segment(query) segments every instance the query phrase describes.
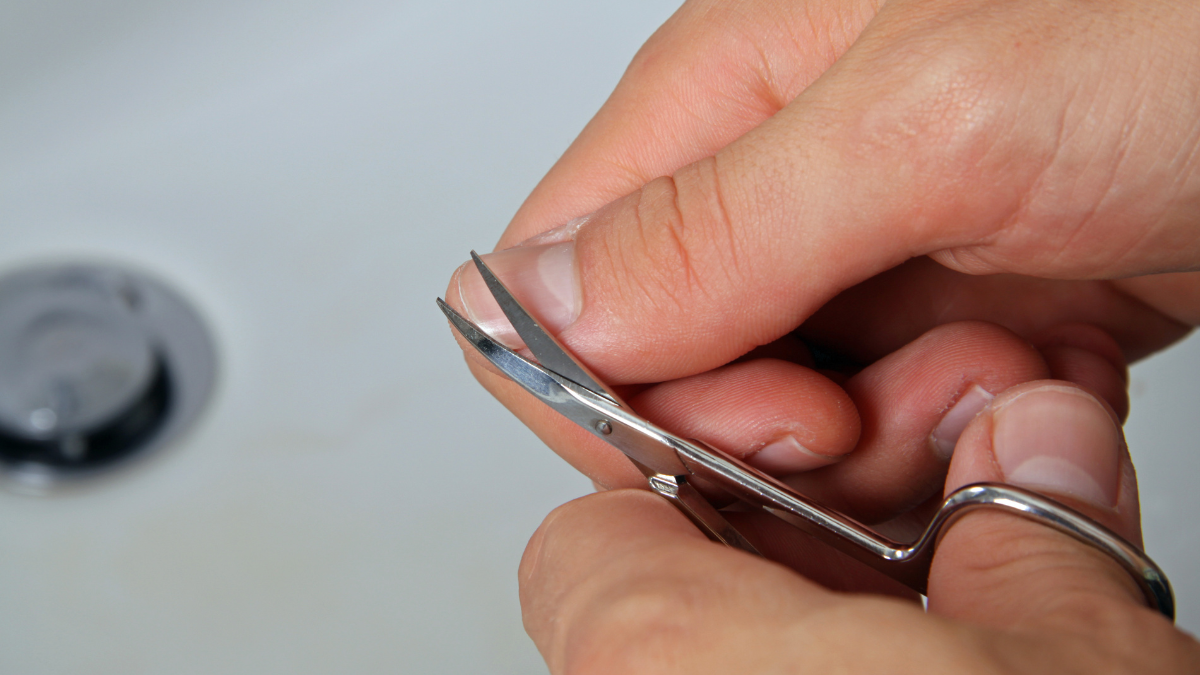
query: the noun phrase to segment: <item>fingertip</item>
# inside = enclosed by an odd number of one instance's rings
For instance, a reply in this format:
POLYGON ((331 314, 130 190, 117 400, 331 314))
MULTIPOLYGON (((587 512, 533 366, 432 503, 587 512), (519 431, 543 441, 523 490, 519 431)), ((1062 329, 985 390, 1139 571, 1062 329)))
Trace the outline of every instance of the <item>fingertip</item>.
MULTIPOLYGON (((946 494, 968 484, 982 482, 1005 483, 1042 493, 1090 517, 1135 544, 1140 542, 1136 487, 1120 427, 1108 405, 1088 391, 1068 381, 1044 380, 1017 385, 1001 393, 968 426, 959 439, 946 482, 946 494)), ((1089 607, 1142 602, 1142 595, 1128 573, 1102 553, 1037 522, 997 512, 983 512, 966 515, 943 534, 930 575, 930 610, 994 625, 1009 625, 1018 621, 1041 621, 1052 615, 1072 621, 1090 622, 1089 607)))
MULTIPOLYGON (((573 242, 565 242, 515 247, 480 256, 488 267, 522 305, 551 332, 560 333, 576 319, 581 311, 582 299, 576 267, 573 242)), ((456 270, 447 291, 448 302, 494 339, 513 349, 520 349, 524 344, 500 307, 476 266, 469 260, 456 270)))
POLYGON ((546 535, 546 531, 557 517, 559 506, 542 521, 531 536, 524 550, 518 568, 518 579, 523 596, 525 588, 535 580, 538 569, 538 565, 546 535))
POLYGON ((1129 399, 1125 372, 1117 370, 1110 361, 1090 350, 1068 346, 1053 346, 1040 349, 1053 378, 1074 383, 1092 392, 1111 407, 1118 420, 1123 422, 1129 413, 1129 399))
POLYGON ((930 435, 929 440, 938 459, 948 462, 952 456, 959 437, 974 417, 994 400, 995 395, 977 384, 972 384, 948 409, 930 435))
POLYGON ((631 400, 634 407, 654 422, 678 435, 702 440, 765 471, 778 475, 810 470, 836 462, 853 449, 858 439, 860 425, 857 411, 845 391, 816 372, 793 363, 772 359, 757 359, 732 364, 710 372, 661 384, 644 391, 631 400))
POLYGON ((597 559, 600 547, 613 554, 613 546, 603 543, 624 529, 624 535, 616 538, 628 539, 646 531, 666 530, 691 531, 702 537, 692 526, 663 499, 646 490, 618 489, 586 495, 558 506, 548 514, 531 537, 523 554, 518 573, 522 586, 539 587, 538 573, 545 567, 554 568, 597 559))
POLYGON ((563 504, 551 511, 531 537, 523 554, 518 573, 521 599, 527 629, 534 638, 553 629, 545 621, 555 617, 567 597, 576 590, 580 581, 591 577, 599 571, 612 571, 614 562, 647 550, 646 542, 674 545, 688 541, 708 541, 681 513, 660 497, 646 490, 619 489, 584 496, 563 504))
POLYGON ((948 463, 959 434, 987 403, 990 395, 1019 383, 1047 376, 1044 362, 1029 343, 1001 326, 982 322, 959 322, 934 328, 912 343, 865 368, 846 383, 847 390, 861 416, 862 436, 854 452, 834 466, 787 479, 799 491, 867 522, 890 520, 942 492, 948 463))
POLYGON ((1073 322, 1056 325, 1045 330, 1032 337, 1030 341, 1041 351, 1056 347, 1069 347, 1088 351, 1107 361, 1123 380, 1127 379, 1127 360, 1119 344, 1108 332, 1092 324, 1073 322))
POLYGON ((1031 341, 1041 353, 1053 378, 1073 382, 1099 395, 1116 413, 1119 420, 1123 421, 1128 414, 1129 404, 1127 387, 1128 383, 1128 371, 1126 359, 1118 343, 1105 330, 1089 324, 1079 323, 1067 323, 1052 327, 1033 337, 1031 341))
POLYGON ((1123 465, 1129 461, 1115 412, 1092 393, 1070 382, 1048 380, 1027 383, 1013 387, 998 396, 977 416, 960 438, 946 483, 946 494, 966 484, 985 481, 1003 482, 1039 491, 1047 491, 1105 510, 1116 510, 1122 501, 1123 465))

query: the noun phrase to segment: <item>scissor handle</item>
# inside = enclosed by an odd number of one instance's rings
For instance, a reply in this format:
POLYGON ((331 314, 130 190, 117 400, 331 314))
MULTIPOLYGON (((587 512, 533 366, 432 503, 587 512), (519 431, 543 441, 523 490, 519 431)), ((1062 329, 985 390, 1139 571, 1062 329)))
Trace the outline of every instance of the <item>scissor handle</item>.
POLYGON ((949 527, 968 512, 982 508, 999 509, 1048 526, 1108 555, 1127 571, 1145 595, 1148 605, 1173 621, 1175 614, 1174 597, 1169 581, 1160 568, 1138 548, 1107 528, 1075 510, 1042 495, 1009 485, 990 483, 977 483, 960 488, 948 496, 920 538, 910 545, 896 543, 843 514, 815 503, 774 478, 701 442, 672 438, 676 452, 684 466, 696 476, 714 483, 745 502, 757 506, 835 548, 923 594, 927 592, 928 575, 936 546, 949 527))
POLYGON ((1048 526, 1093 547, 1110 556, 1127 571, 1142 591, 1149 605, 1174 622, 1175 616, 1175 603, 1172 589, 1168 579, 1156 563, 1137 547, 1102 525, 1065 505, 1039 494, 1009 485, 992 483, 976 483, 958 489, 946 499, 918 543, 934 537, 933 547, 958 518, 970 511, 981 508, 999 509, 1048 526))

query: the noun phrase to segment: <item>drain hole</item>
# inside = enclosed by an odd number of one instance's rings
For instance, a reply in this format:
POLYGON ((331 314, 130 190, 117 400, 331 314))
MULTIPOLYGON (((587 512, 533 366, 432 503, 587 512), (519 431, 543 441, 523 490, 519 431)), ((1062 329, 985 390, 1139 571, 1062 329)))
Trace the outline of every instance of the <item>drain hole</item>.
MULTIPOLYGON (((127 409, 94 429, 73 431, 43 440, 23 439, 0 429, 0 461, 19 471, 34 465, 40 470, 52 469, 61 472, 75 472, 93 470, 108 465, 138 450, 159 431, 166 419, 171 406, 171 386, 167 369, 160 361, 148 387, 127 409)), ((50 408, 40 408, 30 416, 57 417, 50 408)), ((47 421, 46 427, 53 427, 53 422, 47 421)))
POLYGON ((89 475, 158 446, 180 433, 201 409, 212 387, 215 360, 211 342, 197 314, 177 295, 155 280, 121 268, 97 265, 66 265, 24 270, 0 277, 0 469, 26 485, 43 486, 58 478, 89 475))

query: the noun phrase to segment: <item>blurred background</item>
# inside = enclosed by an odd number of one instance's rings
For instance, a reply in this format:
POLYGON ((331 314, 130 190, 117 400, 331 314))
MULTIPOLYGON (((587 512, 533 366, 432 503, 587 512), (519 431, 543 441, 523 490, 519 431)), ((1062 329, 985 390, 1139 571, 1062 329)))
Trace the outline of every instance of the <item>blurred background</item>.
MULTIPOLYGON (((12 483, 0 488, 0 673, 533 673, 546 670, 521 626, 514 573, 526 540, 549 509, 591 488, 474 383, 433 301, 471 248, 489 249, 527 193, 602 103, 637 48, 676 7, 672 0, 391 2, 372 0, 248 0, 172 4, 144 0, 0 2, 0 275, 32 265, 80 260, 114 262, 159 279, 193 304, 210 330, 218 367, 210 401, 186 433, 160 451, 77 487, 36 496, 12 483)), ((1133 369, 1130 438, 1141 477, 1147 547, 1176 583, 1182 627, 1200 630, 1200 493, 1190 483, 1199 472, 1200 341, 1193 339, 1133 369)))

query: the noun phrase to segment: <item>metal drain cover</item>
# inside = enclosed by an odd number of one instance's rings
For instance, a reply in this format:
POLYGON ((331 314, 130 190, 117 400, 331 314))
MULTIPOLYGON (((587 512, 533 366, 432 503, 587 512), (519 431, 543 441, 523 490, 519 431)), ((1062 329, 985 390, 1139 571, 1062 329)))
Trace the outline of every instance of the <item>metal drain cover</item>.
POLYGON ((178 435, 200 411, 212 388, 215 365, 213 344, 196 312, 180 297, 159 282, 138 273, 111 266, 78 264, 30 268, 0 276, 0 470, 27 487, 45 486, 59 479, 93 474, 160 445, 178 435))

